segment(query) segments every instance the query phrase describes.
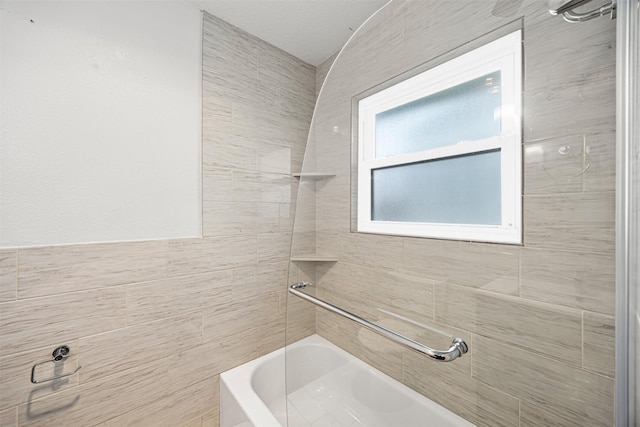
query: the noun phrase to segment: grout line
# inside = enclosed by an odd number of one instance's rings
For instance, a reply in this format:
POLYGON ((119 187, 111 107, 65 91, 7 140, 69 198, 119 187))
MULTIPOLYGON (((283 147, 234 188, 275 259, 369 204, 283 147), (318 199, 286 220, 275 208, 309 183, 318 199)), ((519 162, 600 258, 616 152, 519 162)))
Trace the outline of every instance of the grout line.
POLYGON ((585 369, 584 364, 584 358, 585 360, 584 353, 584 346, 585 338, 584 340, 585 326, 585 310, 582 310, 581 313, 581 360, 580 367, 581 369, 585 369))
POLYGON ((15 264, 15 276, 14 280, 15 288, 15 296, 14 300, 17 301, 19 298, 19 270, 20 266, 19 261, 19 254, 20 248, 17 248, 15 252, 14 258, 15 264))

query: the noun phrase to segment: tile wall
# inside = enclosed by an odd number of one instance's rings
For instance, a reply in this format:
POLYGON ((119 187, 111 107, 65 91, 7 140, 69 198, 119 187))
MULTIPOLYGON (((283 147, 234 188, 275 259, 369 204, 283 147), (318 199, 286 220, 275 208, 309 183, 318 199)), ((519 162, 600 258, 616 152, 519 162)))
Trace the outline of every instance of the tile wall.
MULTIPOLYGON (((0 425, 4 427, 60 424, 78 426, 210 426, 218 424, 218 373, 282 346, 284 339, 284 297, 297 181, 290 174, 300 169, 315 97, 315 68, 212 16, 204 14, 203 55, 203 238, 6 249, 0 250, 0 425), (82 365, 78 376, 34 386, 29 380, 32 363, 49 358, 55 346, 69 344, 73 355, 64 363, 64 373, 82 365)), ((53 364, 43 366, 36 373, 41 378, 53 374, 53 364)))
MULTIPOLYGON (((615 22, 605 17, 577 25, 549 15, 544 0, 524 0, 517 11, 492 11, 485 1, 395 1, 366 24, 336 61, 324 87, 314 121, 309 150, 315 159, 305 159, 305 171, 335 173, 334 177, 315 184, 312 208, 300 206, 296 223, 315 222, 314 247, 300 249, 336 256, 336 263, 296 263, 316 284, 319 295, 347 309, 387 324, 435 348, 448 348, 454 335, 469 342, 470 353, 451 364, 440 364, 371 336, 353 324, 318 309, 316 316, 317 332, 455 412, 482 426, 612 426, 614 382, 614 268, 615 22), (351 232, 351 101, 354 96, 404 72, 495 31, 522 27, 524 36, 524 114, 523 121, 524 197, 524 244, 519 246, 374 235, 351 232), (418 327, 387 315, 379 309, 403 315, 426 327, 418 327)), ((291 336, 302 335, 299 325, 309 320, 294 316, 308 312, 303 301, 287 319, 291 336)), ((302 235, 294 234, 293 249, 302 235)))

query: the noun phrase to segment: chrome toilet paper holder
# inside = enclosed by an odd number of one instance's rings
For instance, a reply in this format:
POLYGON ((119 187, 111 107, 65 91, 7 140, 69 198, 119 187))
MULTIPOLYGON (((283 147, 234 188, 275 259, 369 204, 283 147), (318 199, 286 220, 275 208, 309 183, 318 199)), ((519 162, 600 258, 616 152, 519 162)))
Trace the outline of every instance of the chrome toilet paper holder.
POLYGON ((67 345, 61 345, 55 349, 52 353, 52 358, 36 362, 32 367, 31 372, 31 383, 38 384, 55 380, 71 376, 77 373, 81 366, 79 366, 72 372, 38 380, 35 377, 35 371, 37 366, 47 363, 57 363, 62 362, 69 357, 70 349, 67 345))

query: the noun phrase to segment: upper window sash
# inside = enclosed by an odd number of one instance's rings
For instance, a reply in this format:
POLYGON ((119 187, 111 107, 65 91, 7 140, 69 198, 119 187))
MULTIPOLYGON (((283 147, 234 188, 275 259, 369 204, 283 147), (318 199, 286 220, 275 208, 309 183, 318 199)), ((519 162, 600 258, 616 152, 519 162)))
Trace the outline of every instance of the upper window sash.
POLYGON ((377 114, 428 96, 496 71, 501 71, 501 104, 500 119, 502 135, 520 134, 520 122, 521 86, 520 82, 521 70, 520 56, 521 44, 520 30, 458 57, 370 96, 359 101, 359 161, 365 161, 375 158, 375 127, 377 114))

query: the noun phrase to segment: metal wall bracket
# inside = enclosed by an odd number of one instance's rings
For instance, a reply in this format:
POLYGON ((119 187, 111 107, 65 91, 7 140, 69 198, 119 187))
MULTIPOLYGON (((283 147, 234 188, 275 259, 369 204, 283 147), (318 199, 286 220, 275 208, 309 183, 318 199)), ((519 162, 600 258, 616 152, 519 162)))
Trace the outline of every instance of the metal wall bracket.
POLYGON ((579 22, 583 22, 601 16, 610 15, 611 19, 616 19, 616 10, 617 4, 616 0, 611 0, 611 2, 598 8, 583 12, 576 12, 575 9, 591 1, 592 0, 572 0, 568 1, 564 0, 548 0, 549 10, 552 15, 562 15, 566 21, 574 23, 579 22))

